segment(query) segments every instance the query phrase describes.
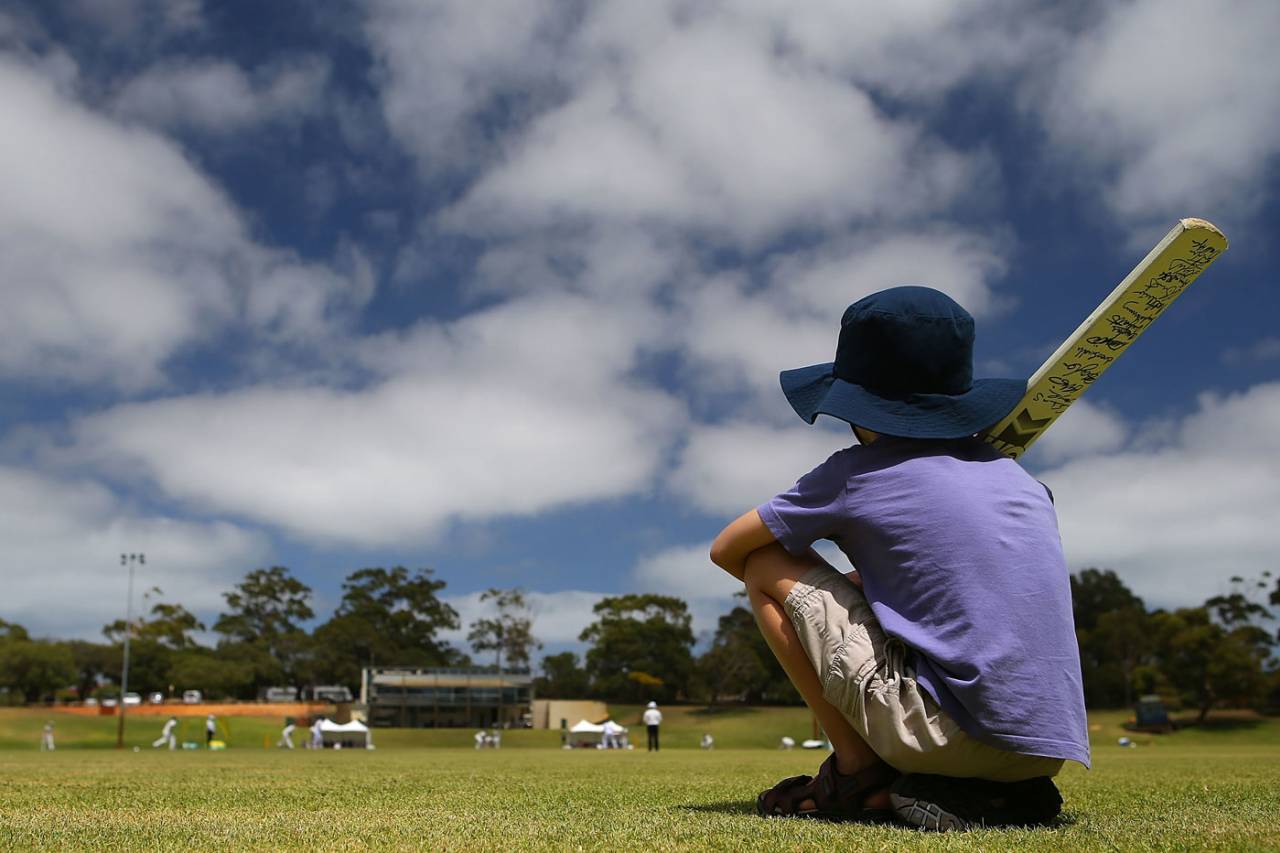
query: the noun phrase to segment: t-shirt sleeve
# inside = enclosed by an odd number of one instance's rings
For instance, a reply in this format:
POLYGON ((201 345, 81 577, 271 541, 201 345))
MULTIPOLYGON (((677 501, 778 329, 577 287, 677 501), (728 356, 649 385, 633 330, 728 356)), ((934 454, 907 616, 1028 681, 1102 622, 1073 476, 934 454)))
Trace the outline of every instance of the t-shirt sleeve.
POLYGON ((848 474, 846 454, 840 451, 804 476, 789 490, 779 494, 757 508, 760 517, 778 541, 789 553, 800 556, 815 542, 833 536, 846 516, 845 500, 848 474))

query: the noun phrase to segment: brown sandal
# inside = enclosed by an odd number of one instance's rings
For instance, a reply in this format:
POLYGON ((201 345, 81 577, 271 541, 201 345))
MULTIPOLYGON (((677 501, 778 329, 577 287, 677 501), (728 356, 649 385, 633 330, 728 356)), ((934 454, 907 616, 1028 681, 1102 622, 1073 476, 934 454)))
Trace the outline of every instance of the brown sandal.
POLYGON ((893 809, 870 809, 863 807, 867 796, 888 787, 898 776, 897 771, 882 762, 852 774, 844 775, 837 773, 834 753, 824 761, 815 777, 804 775, 789 777, 759 795, 757 799, 757 813, 764 817, 801 817, 833 821, 881 822, 892 820, 893 809), (806 800, 813 800, 814 808, 801 809, 799 805, 806 800))

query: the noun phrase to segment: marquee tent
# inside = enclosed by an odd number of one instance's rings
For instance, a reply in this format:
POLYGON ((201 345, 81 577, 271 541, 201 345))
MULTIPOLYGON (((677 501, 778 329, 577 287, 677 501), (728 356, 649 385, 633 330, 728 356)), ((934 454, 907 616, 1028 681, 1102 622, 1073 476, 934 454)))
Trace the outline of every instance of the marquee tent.
POLYGON ((341 724, 326 719, 321 722, 320 727, 324 746, 336 748, 358 748, 373 749, 370 730, 365 724, 357 720, 341 724))
POLYGON ((602 745, 606 727, 612 725, 616 734, 625 734, 627 729, 608 720, 601 724, 594 724, 584 719, 570 728, 566 746, 579 747, 598 747, 602 745))

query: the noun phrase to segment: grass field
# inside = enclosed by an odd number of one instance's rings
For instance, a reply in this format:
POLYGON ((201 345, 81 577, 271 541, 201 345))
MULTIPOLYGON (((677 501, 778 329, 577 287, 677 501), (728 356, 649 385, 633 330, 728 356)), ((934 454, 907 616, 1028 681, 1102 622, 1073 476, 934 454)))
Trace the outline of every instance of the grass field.
MULTIPOLYGON (((799 709, 753 709, 712 714, 670 708, 663 737, 671 747, 692 746, 703 729, 714 733, 721 748, 709 752, 675 747, 659 753, 539 750, 554 733, 513 731, 503 743, 519 748, 480 752, 446 745, 470 733, 377 730, 377 751, 309 752, 262 749, 262 738, 278 732, 275 720, 233 718, 232 748, 223 753, 72 749, 110 742, 110 719, 56 717, 61 749, 51 756, 34 751, 43 713, 0 711, 0 745, 19 747, 0 751, 0 847, 22 849, 203 849, 222 848, 615 849, 1102 850, 1280 850, 1280 721, 1237 719, 1164 737, 1143 737, 1133 750, 1118 747, 1120 714, 1095 715, 1095 769, 1068 769, 1059 780, 1067 807, 1059 826, 1037 830, 986 830, 940 837, 899 828, 759 820, 752 812, 755 794, 782 776, 813 771, 820 754, 771 749, 781 731, 804 737, 807 719, 799 709)), ((156 734, 136 729, 138 744, 156 734)), ((634 709, 614 709, 623 722, 634 709)))

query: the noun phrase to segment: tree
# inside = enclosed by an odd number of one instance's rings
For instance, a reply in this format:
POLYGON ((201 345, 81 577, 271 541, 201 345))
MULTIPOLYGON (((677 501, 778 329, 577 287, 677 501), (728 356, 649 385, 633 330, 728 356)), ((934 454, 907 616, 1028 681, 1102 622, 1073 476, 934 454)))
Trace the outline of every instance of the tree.
POLYGON ((592 680, 593 690, 607 698, 625 701, 641 701, 652 698, 669 701, 687 692, 693 668, 692 648, 694 641, 687 604, 679 598, 650 594, 629 594, 604 598, 592 608, 598 619, 580 633, 579 640, 592 644, 586 655, 586 668, 592 680))
POLYGON ((1220 702, 1242 705, 1254 704, 1260 697, 1266 683, 1262 665, 1270 652, 1270 634, 1256 626, 1244 625, 1228 629, 1214 622, 1208 607, 1178 609, 1173 612, 1158 611, 1151 615, 1152 633, 1161 671, 1182 694, 1187 702, 1198 709, 1198 722, 1203 722, 1212 708, 1220 702))
POLYGON ((468 641, 476 652, 495 652, 495 667, 500 674, 503 670, 503 656, 510 668, 528 668, 532 651, 542 647, 532 634, 532 620, 524 591, 518 588, 506 590, 491 588, 480 595, 480 602, 493 601, 497 609, 497 617, 477 619, 471 623, 468 641))
POLYGON ((1077 632, 1082 645, 1082 663, 1087 657, 1090 676, 1085 682, 1086 697, 1093 697, 1092 705, 1112 705, 1117 698, 1125 708, 1132 706, 1135 673, 1152 652, 1147 613, 1143 610, 1126 610, 1109 611, 1099 615, 1095 629, 1087 632, 1077 632))
POLYGON ((712 703, 728 696, 739 697, 746 702, 794 704, 802 701, 761 633, 750 610, 738 605, 719 618, 717 630, 710 648, 697 662, 698 681, 712 703))
MULTIPOLYGON (((1257 589, 1265 589, 1266 585, 1265 580, 1247 582, 1241 576, 1234 576, 1230 579, 1234 589, 1230 594, 1213 596, 1205 602, 1205 606, 1217 621, 1228 628, 1241 625, 1251 624, 1256 620, 1268 620, 1272 618, 1272 614, 1266 607, 1252 599, 1251 594, 1257 589)), ((1264 578, 1269 577, 1269 573, 1264 573, 1264 578)))
POLYGON ((1113 571, 1088 568, 1070 577, 1074 617, 1080 653, 1086 703, 1091 707, 1111 707, 1131 705, 1134 674, 1150 652, 1150 644, 1145 625, 1147 616, 1144 604, 1113 571))
MULTIPOLYGON (((156 602, 144 613, 134 618, 130 632, 130 686, 140 692, 163 691, 170 683, 169 673, 174 652, 193 648, 197 645, 190 634, 204 629, 205 625, 180 604, 156 602)), ((101 663, 101 673, 119 684, 122 676, 122 648, 126 631, 125 619, 117 619, 103 627, 103 633, 111 643, 110 653, 101 663)), ((143 596, 145 603, 163 594, 159 587, 154 587, 143 596)), ((81 658, 82 662, 97 666, 99 662, 91 653, 87 658, 81 658)), ((87 673, 81 671, 82 684, 87 673)))
POLYGON ((535 680, 535 690, 538 696, 545 698, 562 699, 578 699, 586 697, 589 691, 589 678, 585 670, 579 665, 579 660, 576 654, 567 651, 558 654, 545 656, 541 663, 543 674, 535 680))
POLYGON ((759 660, 753 655, 741 655, 740 650, 728 645, 713 645, 697 659, 695 665, 693 693, 713 705, 727 699, 747 701, 748 693, 754 688, 758 688, 767 677, 759 660))
POLYGON ((1095 627, 1099 616, 1103 613, 1117 611, 1145 611, 1145 606, 1141 598, 1135 595, 1111 569, 1085 568, 1070 578, 1074 620, 1077 629, 1091 630, 1095 627))
POLYGON ((77 672, 75 683, 78 697, 83 699, 92 695, 102 680, 120 667, 120 650, 110 645, 80 640, 72 640, 64 643, 70 653, 77 672))
MULTIPOLYGON (((255 699, 266 687, 288 685, 295 676, 302 661, 294 654, 289 662, 291 668, 286 670, 285 666, 267 645, 249 642, 223 641, 208 653, 219 661, 231 665, 235 674, 248 674, 246 678, 226 678, 221 683, 226 686, 230 697, 240 699, 255 699)), ((196 688, 202 690, 214 688, 198 682, 187 680, 190 670, 183 670, 178 673, 181 677, 174 678, 175 687, 182 685, 182 689, 196 688)), ((310 638, 300 630, 290 634, 290 643, 309 642, 310 638)), ((173 667, 189 665, 189 659, 176 654, 170 661, 171 671, 173 667)))
POLYGON ((310 648, 309 638, 298 624, 315 616, 310 606, 311 588, 292 576, 287 567, 275 566, 270 569, 251 570, 233 591, 223 594, 229 610, 220 616, 212 628, 225 638, 218 646, 221 653, 254 666, 254 688, 262 688, 280 680, 293 681, 310 648))
POLYGON ((453 665, 463 662, 458 652, 438 636, 441 631, 457 629, 460 623, 456 610, 438 597, 446 583, 433 578, 431 569, 421 569, 411 575, 405 567, 397 566, 392 569, 364 568, 349 575, 343 583, 344 596, 334 616, 315 631, 316 660, 315 673, 318 679, 353 687, 359 683, 362 667, 376 665, 436 666, 453 665))
POLYGON ((63 644, 49 641, 19 639, 0 642, 0 684, 20 693, 27 702, 38 702, 58 690, 74 683, 76 676, 76 668, 70 652, 63 644))
POLYGON ((0 619, 0 644, 11 641, 22 641, 30 639, 28 631, 23 626, 0 619))
POLYGON ((220 699, 252 694, 256 672, 252 661, 225 655, 220 655, 210 650, 195 648, 174 653, 168 675, 169 681, 179 690, 200 689, 207 698, 220 699))
POLYGON ((232 591, 223 594, 230 611, 221 615, 214 626, 214 631, 234 641, 248 642, 263 641, 270 642, 283 635, 299 630, 299 623, 315 616, 310 606, 311 588, 292 576, 286 567, 275 566, 270 569, 256 569, 248 573, 243 581, 232 591))
MULTIPOLYGON (((151 608, 148 614, 139 617, 134 621, 132 639, 152 640, 161 645, 174 650, 193 648, 197 645, 191 634, 205 629, 205 625, 180 604, 157 602, 151 608)), ((123 619, 118 619, 103 627, 103 633, 113 642, 119 643, 123 641, 125 623, 123 619)), ((144 596, 144 600, 163 593, 159 588, 154 588, 144 596)))

